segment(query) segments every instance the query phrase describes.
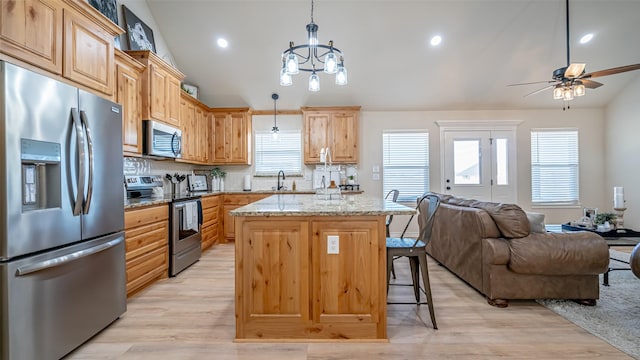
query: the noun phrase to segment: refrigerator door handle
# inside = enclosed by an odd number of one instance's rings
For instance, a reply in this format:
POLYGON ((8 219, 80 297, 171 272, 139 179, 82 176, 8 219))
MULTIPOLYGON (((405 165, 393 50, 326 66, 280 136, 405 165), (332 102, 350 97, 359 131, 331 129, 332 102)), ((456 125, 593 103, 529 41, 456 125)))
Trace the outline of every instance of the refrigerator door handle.
POLYGON ((84 141, 84 133, 77 107, 71 109, 72 118, 74 123, 76 134, 78 161, 77 191, 76 199, 73 208, 73 215, 77 216, 81 215, 83 202, 85 178, 84 162, 85 158, 84 141))
POLYGON ((118 237, 118 238, 91 248, 82 250, 69 254, 64 255, 51 259, 19 267, 16 272, 16 276, 23 276, 50 268, 64 265, 71 262, 97 253, 106 250, 115 246, 122 241, 123 237, 118 237))
POLYGON ((84 214, 88 214, 89 212, 93 191, 94 165, 94 158, 92 137, 91 132, 85 111, 80 111, 81 120, 85 129, 86 136, 88 147, 88 183, 87 194, 83 210, 84 214))

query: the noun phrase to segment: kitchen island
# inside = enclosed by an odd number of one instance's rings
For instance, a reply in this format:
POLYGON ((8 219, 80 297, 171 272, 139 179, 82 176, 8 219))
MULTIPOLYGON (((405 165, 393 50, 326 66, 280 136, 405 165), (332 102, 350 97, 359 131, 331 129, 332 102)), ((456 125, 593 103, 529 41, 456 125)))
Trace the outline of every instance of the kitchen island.
POLYGON ((348 195, 340 200, 320 200, 314 195, 274 195, 234 210, 230 214, 236 217, 235 226, 235 280, 236 341, 387 341, 386 326, 386 258, 385 219, 387 215, 409 215, 415 213, 414 209, 392 202, 363 195, 348 195))

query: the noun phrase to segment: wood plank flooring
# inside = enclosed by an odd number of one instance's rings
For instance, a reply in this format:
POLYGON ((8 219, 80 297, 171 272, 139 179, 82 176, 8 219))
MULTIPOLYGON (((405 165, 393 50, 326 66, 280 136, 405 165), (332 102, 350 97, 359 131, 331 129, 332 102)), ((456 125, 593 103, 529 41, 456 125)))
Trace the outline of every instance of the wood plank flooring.
MULTIPOLYGON (((632 359, 624 353, 533 301, 513 301, 508 308, 500 309, 488 305, 484 297, 429 258, 429 266, 438 330, 432 329, 427 306, 403 305, 388 305, 388 343, 235 343, 233 247, 232 243, 215 246, 204 254, 200 261, 176 277, 160 281, 129 300, 127 312, 109 327, 69 355, 66 359, 124 359, 147 360, 169 359, 174 360, 193 359, 258 360, 276 359, 299 360, 364 359, 368 360, 389 359, 546 359, 632 359)), ((411 298, 411 287, 396 287, 390 288, 389 299, 400 301, 411 298)), ((408 264, 396 263, 399 281, 409 279, 408 264)))

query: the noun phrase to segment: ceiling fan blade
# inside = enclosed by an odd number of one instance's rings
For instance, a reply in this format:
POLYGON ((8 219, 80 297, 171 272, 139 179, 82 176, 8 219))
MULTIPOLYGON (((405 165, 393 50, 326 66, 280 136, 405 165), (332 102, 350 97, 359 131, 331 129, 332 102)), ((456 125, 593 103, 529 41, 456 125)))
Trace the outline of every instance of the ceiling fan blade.
POLYGON ((527 97, 544 91, 555 87, 555 84, 551 84, 553 85, 550 85, 535 91, 524 95, 524 97, 527 97))
POLYGON ((538 84, 542 84, 546 83, 548 84, 557 82, 554 80, 549 80, 545 81, 541 81, 533 82, 522 83, 510 84, 506 86, 516 86, 525 85, 538 84))
POLYGON ((582 63, 573 63, 568 66, 566 70, 565 69, 564 77, 570 79, 579 77, 584 71, 586 64, 582 63))
POLYGON ((581 79, 585 79, 598 77, 611 75, 629 71, 637 70, 640 69, 640 64, 632 64, 634 65, 629 65, 612 68, 593 72, 592 73, 588 73, 580 77, 581 79))
POLYGON ((580 80, 585 87, 591 89, 595 89, 603 85, 603 84, 592 80, 582 79, 580 80))

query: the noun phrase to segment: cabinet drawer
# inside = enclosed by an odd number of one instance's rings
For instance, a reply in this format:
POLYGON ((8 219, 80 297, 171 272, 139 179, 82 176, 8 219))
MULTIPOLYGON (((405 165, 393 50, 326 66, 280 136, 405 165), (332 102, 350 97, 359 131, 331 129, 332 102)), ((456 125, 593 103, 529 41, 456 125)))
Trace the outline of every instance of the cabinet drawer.
POLYGON ((126 273, 127 279, 127 292, 129 296, 134 291, 157 278, 167 277, 168 273, 168 247, 162 247, 130 261, 127 261, 127 267, 126 273))
POLYGON ((160 205, 162 206, 157 206, 139 209, 125 211, 125 230, 131 228, 148 224, 161 221, 168 220, 168 205, 160 205))
POLYGON ((168 246, 168 229, 166 223, 156 223, 139 227, 125 231, 126 245, 126 259, 130 260, 161 247, 168 246))
POLYGON ((216 207, 207 209, 203 209, 203 223, 205 224, 215 222, 217 222, 219 217, 219 208, 217 205, 216 207))
POLYGON ((204 209, 211 208, 215 206, 218 206, 220 202, 220 197, 216 195, 217 196, 206 196, 201 198, 202 208, 204 209))

